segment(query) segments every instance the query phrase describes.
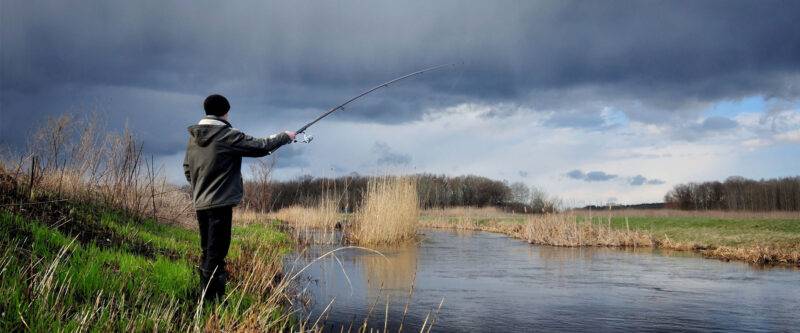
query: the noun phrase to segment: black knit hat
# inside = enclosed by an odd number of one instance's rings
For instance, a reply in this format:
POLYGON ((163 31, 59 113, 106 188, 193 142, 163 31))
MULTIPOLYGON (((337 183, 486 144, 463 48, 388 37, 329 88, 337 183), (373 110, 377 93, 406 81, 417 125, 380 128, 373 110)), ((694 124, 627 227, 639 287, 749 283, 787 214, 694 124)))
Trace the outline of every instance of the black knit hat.
POLYGON ((223 116, 229 112, 230 106, 229 102, 224 96, 217 94, 212 94, 206 98, 203 104, 206 115, 223 116))

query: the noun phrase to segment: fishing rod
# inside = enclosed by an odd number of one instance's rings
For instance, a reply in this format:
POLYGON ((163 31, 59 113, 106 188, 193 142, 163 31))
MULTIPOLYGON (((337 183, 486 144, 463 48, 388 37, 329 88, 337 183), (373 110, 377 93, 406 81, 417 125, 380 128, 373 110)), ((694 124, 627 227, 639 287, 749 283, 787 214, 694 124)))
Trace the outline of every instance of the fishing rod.
POLYGON ((335 107, 322 114, 312 121, 302 127, 296 131, 296 134, 303 134, 304 138, 299 141, 306 143, 310 142, 314 138, 311 136, 306 136, 304 132, 311 126, 332 113, 338 110, 344 110, 345 106, 368 94, 381 88, 385 88, 394 83, 420 74, 450 66, 455 66, 457 63, 449 63, 447 64, 443 64, 426 68, 398 77, 373 87, 335 107))

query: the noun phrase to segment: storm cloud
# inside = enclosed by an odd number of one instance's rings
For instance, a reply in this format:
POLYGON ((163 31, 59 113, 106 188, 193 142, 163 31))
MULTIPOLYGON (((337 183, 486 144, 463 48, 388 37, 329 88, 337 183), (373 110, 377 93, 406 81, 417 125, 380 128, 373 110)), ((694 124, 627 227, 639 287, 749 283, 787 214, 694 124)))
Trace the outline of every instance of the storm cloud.
MULTIPOLYGON (((298 124, 364 88, 397 75, 435 63, 464 62, 455 69, 433 73, 380 92, 335 115, 336 119, 357 122, 395 124, 418 120, 439 107, 465 102, 510 102, 527 105, 532 112, 553 112, 552 126, 597 126, 602 108, 610 105, 634 120, 651 123, 676 122, 695 115, 707 103, 753 95, 794 101, 800 94, 800 37, 795 26, 800 19, 800 2, 663 1, 659 2, 603 1, 472 2, 450 1, 422 2, 364 2, 346 1, 311 3, 246 1, 230 3, 201 2, 92 2, 79 5, 57 1, 3 1, 0 28, 3 43, 0 77, 1 141, 21 145, 21 135, 48 115, 66 112, 82 112, 86 105, 105 109, 110 122, 148 130, 143 135, 150 150, 162 153, 177 152, 183 144, 183 126, 197 120, 202 98, 213 91, 228 95, 241 122, 251 123, 268 115, 270 122, 298 124)), ((714 120, 701 126, 716 127, 730 125, 714 120)))
POLYGON ((184 183, 180 164, 187 138, 186 128, 202 117, 202 100, 210 93, 220 93, 230 98, 232 126, 259 137, 299 127, 331 107, 382 81, 434 64, 459 63, 455 67, 428 73, 375 92, 313 126, 314 143, 285 146, 276 152, 275 179, 286 179, 305 174, 321 175, 368 174, 387 169, 410 172, 482 175, 496 179, 523 180, 562 197, 590 201, 614 197, 623 202, 661 201, 668 184, 719 179, 735 174, 756 178, 794 175, 798 171, 800 130, 800 1, 379 1, 289 2, 267 1, 85 1, 81 2, 4 0, 0 4, 0 147, 25 148, 31 129, 43 125, 46 117, 63 113, 99 115, 106 127, 121 129, 127 126, 144 145, 146 155, 155 155, 172 181, 184 183))

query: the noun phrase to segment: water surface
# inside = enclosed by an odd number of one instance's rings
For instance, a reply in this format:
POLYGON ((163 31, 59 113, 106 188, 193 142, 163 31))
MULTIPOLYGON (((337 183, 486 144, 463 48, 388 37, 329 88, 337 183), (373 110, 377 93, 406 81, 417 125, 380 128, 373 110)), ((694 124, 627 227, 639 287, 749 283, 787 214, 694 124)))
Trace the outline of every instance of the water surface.
MULTIPOLYGON (((723 331, 746 332, 800 330, 800 271, 784 268, 761 269, 744 263, 705 259, 687 252, 664 253, 647 249, 623 250, 600 248, 568 248, 530 245, 524 242, 493 233, 426 230, 422 243, 379 249, 389 260, 370 252, 351 250, 337 252, 338 261, 331 257, 320 261, 304 272, 304 286, 314 303, 307 310, 312 323, 335 296, 334 304, 322 320, 328 329, 338 332, 341 325, 358 327, 372 308, 368 322, 370 327, 383 329, 387 298, 389 302, 388 327, 396 331, 401 321, 412 281, 415 285, 403 331, 417 331, 427 316, 434 317, 440 302, 444 300, 433 330, 441 332, 538 331, 566 331, 587 332, 610 331, 723 331)), ((314 246, 301 255, 290 257, 286 265, 301 265, 335 247, 331 246, 314 246)))

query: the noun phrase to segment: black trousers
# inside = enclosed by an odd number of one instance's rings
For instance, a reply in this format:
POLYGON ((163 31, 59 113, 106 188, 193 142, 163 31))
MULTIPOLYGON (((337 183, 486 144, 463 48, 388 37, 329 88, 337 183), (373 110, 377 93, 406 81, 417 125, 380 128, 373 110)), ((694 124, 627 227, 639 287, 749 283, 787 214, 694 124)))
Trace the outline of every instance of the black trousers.
POLYGON ((227 278, 227 273, 225 267, 225 261, 229 248, 231 240, 232 216, 232 206, 229 206, 196 211, 199 225, 201 240, 202 255, 199 269, 201 286, 201 292, 205 292, 205 300, 215 301, 221 299, 225 293, 225 286, 227 278))

